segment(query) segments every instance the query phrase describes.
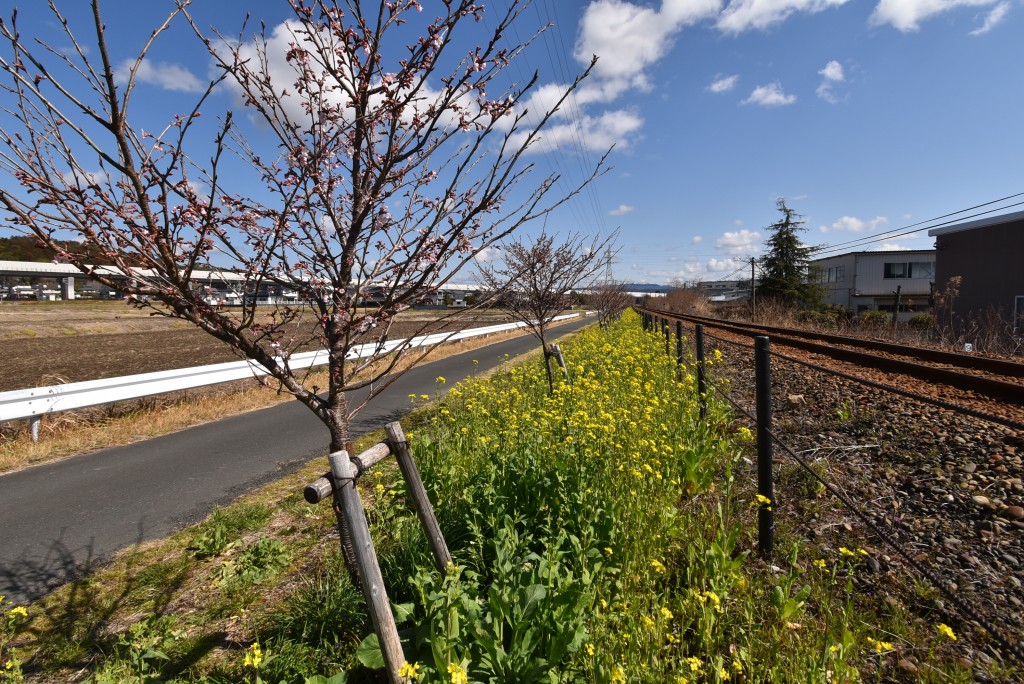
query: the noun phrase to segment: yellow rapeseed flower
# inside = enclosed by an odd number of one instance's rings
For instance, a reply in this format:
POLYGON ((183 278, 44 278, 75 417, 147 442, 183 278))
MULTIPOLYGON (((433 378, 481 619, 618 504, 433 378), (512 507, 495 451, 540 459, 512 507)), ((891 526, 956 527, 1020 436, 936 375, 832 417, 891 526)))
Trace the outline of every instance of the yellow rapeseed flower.
POLYGON ((857 555, 852 551, 845 547, 840 547, 839 550, 841 555, 845 557, 854 557, 857 555))
POLYGON ((660 610, 662 617, 666 620, 672 620, 674 616, 670 610, 663 606, 660 610))
POLYGON ((615 666, 612 671, 611 678, 610 682, 617 684, 624 684, 626 680, 624 673, 621 667, 615 666))
POLYGON ((466 672, 460 665, 452 663, 448 665, 447 670, 450 676, 450 680, 451 684, 468 684, 468 677, 466 672))
POLYGON ((658 574, 664 574, 667 570, 665 566, 657 559, 653 559, 650 563, 651 565, 658 574))
POLYGON ((400 677, 406 677, 416 679, 419 677, 419 663, 409 664, 408 662, 404 662, 398 673, 400 677))
POLYGON ((939 633, 953 641, 958 640, 954 632, 947 624, 941 623, 936 628, 939 633))
POLYGON ((446 383, 446 378, 443 376, 439 376, 435 379, 437 384, 442 384, 442 385, 446 383))
POLYGON ((8 612, 9 616, 20 617, 27 617, 28 614, 26 608, 22 606, 16 606, 8 612))
POLYGON ((820 569, 825 569, 826 567, 826 561, 822 559, 818 559, 813 562, 814 566, 820 569))

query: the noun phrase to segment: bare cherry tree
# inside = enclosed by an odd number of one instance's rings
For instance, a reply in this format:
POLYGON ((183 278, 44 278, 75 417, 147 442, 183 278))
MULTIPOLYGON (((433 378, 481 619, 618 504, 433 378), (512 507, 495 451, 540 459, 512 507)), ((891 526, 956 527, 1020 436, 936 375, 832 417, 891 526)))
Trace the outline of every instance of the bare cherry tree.
POLYGON ((310 408, 329 429, 332 451, 350 445, 349 418, 363 406, 349 403, 348 392, 370 386, 370 398, 392 381, 399 354, 382 352, 397 313, 433 294, 487 246, 551 211, 579 190, 579 186, 554 196, 555 176, 533 180, 524 156, 556 109, 586 74, 567 86, 552 111, 527 114, 523 106, 537 77, 524 84, 502 80, 525 44, 506 46, 506 33, 529 0, 514 0, 492 21, 484 44, 452 58, 453 40, 465 23, 482 18, 483 6, 467 0, 444 3, 442 16, 420 23, 421 38, 400 50, 392 33, 405 22, 415 25, 420 4, 412 0, 356 2, 290 0, 294 17, 276 28, 228 39, 215 30, 205 33, 183 0, 125 67, 112 56, 97 0, 92 0, 91 36, 81 35, 53 8, 72 50, 22 38, 14 16, 0 28, 9 50, 0 60, 7 100, 0 137, 0 168, 16 182, 0 192, 9 220, 94 279, 130 294, 137 305, 191 322, 264 366, 281 386, 310 408), (159 128, 145 129, 130 118, 138 77, 154 41, 184 17, 220 67, 219 75, 197 99, 159 128), (282 306, 263 316, 248 297, 239 315, 207 305, 195 273, 212 265, 243 277, 245 292, 294 291, 301 306, 282 306), (289 367, 288 352, 315 340, 329 353, 327 387, 307 386, 305 374, 289 367), (246 116, 224 111, 209 138, 197 142, 200 118, 225 89, 237 96, 246 116), (125 285, 60 240, 79 240, 133 278, 125 285), (376 343, 381 353, 354 360, 348 355, 355 343, 376 343), (231 185, 241 159, 253 172, 245 189, 231 185))
POLYGON ((553 391, 554 384, 551 366, 552 349, 548 342, 549 332, 553 319, 567 308, 569 293, 587 283, 604 265, 604 251, 617 239, 615 233, 603 239, 596 237, 588 243, 584 237, 577 234, 570 235, 564 242, 556 243, 556 238, 545 231, 534 240, 525 238, 512 240, 500 247, 503 255, 500 261, 482 264, 478 270, 478 280, 485 291, 496 294, 499 303, 506 308, 515 319, 521 321, 539 341, 544 355, 549 387, 553 391))
POLYGON ((187 0, 181 0, 128 61, 118 59, 101 17, 99 0, 92 0, 90 25, 76 28, 51 3, 61 44, 22 36, 15 14, 0 23, 2 88, 0 114, 0 170, 12 181, 0 190, 7 221, 95 280, 126 293, 137 306, 191 322, 267 369, 274 381, 313 411, 330 431, 330 451, 351 450, 350 419, 366 402, 350 402, 351 391, 369 387, 368 400, 393 381, 401 351, 384 347, 397 313, 433 295, 484 248, 561 205, 601 172, 604 157, 580 184, 565 189, 554 175, 538 176, 525 156, 555 112, 589 71, 567 85, 550 111, 526 112, 525 105, 538 76, 516 83, 508 68, 530 42, 511 43, 506 35, 530 0, 512 0, 488 20, 482 42, 468 51, 457 47, 454 38, 483 25, 484 6, 468 0, 432 3, 425 14, 416 0, 289 0, 293 17, 271 30, 242 28, 234 37, 202 26, 187 0), (220 71, 198 96, 161 124, 139 119, 136 91, 154 43, 179 26, 205 46, 220 71), (242 278, 247 297, 240 311, 223 311, 208 303, 197 274, 212 267, 242 278), (314 342, 327 350, 327 387, 314 386, 306 371, 290 367, 289 352, 314 342), (265 311, 255 307, 256 294, 269 290, 295 293, 298 304, 265 311), (377 351, 358 360, 348 354, 357 341, 377 351), (228 93, 244 114, 217 105, 228 93), (113 268, 97 268, 89 257, 98 251, 113 268), (67 239, 80 241, 89 250, 66 247, 67 239))
POLYGON ((618 318, 631 304, 632 300, 623 283, 611 281, 596 285, 592 289, 588 304, 597 311, 599 324, 605 326, 618 318))

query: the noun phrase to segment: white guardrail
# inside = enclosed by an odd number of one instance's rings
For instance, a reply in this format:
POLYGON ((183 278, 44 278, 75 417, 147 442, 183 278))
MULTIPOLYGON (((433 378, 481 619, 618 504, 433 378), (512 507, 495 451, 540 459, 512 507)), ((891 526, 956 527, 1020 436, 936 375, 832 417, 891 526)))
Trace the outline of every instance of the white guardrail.
MULTIPOLYGON (((9 391, 0 393, 0 422, 25 418, 36 419, 42 415, 204 386, 267 375, 268 371, 255 362, 247 360, 110 378, 9 391)), ((359 345, 349 351, 348 358, 361 358, 376 353, 387 353, 400 347, 415 348, 513 330, 524 327, 524 323, 510 323, 469 329, 453 333, 440 333, 387 342, 379 350, 376 344, 359 345)), ((292 354, 288 361, 292 370, 327 364, 327 350, 292 354)), ((555 321, 570 319, 586 314, 574 313, 556 317, 555 321)))

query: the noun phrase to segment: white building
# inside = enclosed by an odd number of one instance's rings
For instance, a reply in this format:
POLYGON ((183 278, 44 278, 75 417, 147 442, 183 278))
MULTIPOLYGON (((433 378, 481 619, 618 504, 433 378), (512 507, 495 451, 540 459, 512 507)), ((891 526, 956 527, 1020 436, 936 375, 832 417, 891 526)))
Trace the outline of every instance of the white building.
POLYGON ((856 252, 813 260, 810 265, 819 282, 825 289, 823 301, 828 304, 843 306, 856 314, 868 311, 891 312, 895 306, 898 290, 900 301, 900 319, 905 320, 917 313, 930 312, 930 298, 935 279, 935 250, 919 250, 856 252))

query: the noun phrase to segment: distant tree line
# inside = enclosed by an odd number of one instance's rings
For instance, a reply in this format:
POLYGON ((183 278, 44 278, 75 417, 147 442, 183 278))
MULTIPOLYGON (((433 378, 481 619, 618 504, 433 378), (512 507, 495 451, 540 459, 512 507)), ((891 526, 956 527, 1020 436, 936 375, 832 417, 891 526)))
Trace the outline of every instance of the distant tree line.
MULTIPOLYGON (((55 260, 57 253, 52 247, 41 244, 36 238, 27 236, 15 236, 7 238, 0 238, 0 260, 35 262, 49 262, 55 260)), ((98 246, 74 241, 66 241, 56 240, 55 243, 63 250, 81 256, 83 261, 95 265, 113 265, 111 259, 104 256, 102 251, 98 246)))

